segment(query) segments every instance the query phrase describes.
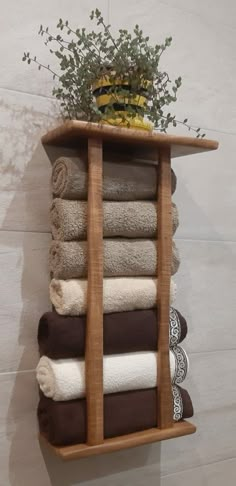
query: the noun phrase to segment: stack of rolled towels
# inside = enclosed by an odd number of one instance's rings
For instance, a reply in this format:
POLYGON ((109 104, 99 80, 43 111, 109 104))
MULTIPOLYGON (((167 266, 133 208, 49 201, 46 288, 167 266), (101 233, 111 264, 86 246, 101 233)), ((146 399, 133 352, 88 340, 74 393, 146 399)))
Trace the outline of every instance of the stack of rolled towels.
MULTIPOLYGON (((155 164, 130 157, 106 157, 103 163, 103 242, 104 264, 103 295, 104 356, 103 365, 104 411, 104 437, 109 438, 143 430, 157 426, 157 372, 158 310, 156 306, 158 289, 157 266, 157 223, 158 219, 156 199, 157 195, 157 168, 155 164)), ((50 213, 52 237, 49 260, 51 277, 50 294, 53 310, 44 314, 39 321, 38 340, 41 358, 37 367, 37 378, 40 389, 40 398, 38 413, 40 432, 53 444, 59 446, 86 442, 86 410, 85 355, 87 300, 87 195, 88 167, 86 157, 61 157, 55 161, 52 170, 52 185, 53 201, 50 213)), ((183 316, 172 306, 176 292, 176 286, 171 278, 170 293, 171 304, 169 324, 170 350, 170 363, 173 397, 173 419, 176 421, 193 416, 192 402, 187 391, 179 386, 185 378, 188 370, 188 359, 185 351, 180 345, 187 333, 187 323, 183 316)), ((178 250, 173 240, 171 274, 176 274, 180 263, 178 250)), ((173 236, 178 226, 178 213, 174 202, 172 208, 173 236)), ((172 194, 176 187, 176 176, 172 170, 172 194)))

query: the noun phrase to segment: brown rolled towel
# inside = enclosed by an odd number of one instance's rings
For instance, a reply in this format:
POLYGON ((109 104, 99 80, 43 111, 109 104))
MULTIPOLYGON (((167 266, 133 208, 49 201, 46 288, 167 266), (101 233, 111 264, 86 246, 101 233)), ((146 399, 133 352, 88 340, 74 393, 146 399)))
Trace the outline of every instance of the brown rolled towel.
MULTIPOLYGON (((114 239, 111 238, 103 240, 104 256, 104 277, 117 276, 153 276, 157 274, 157 245, 156 240, 136 239, 125 239, 120 238, 114 239)), ((87 241, 81 241, 63 242, 56 240, 51 242, 49 257, 49 266, 52 277, 59 279, 67 279, 87 277, 87 241)), ((172 242, 172 257, 171 274, 174 275, 178 270, 180 262, 179 253, 174 242, 172 242)))
MULTIPOLYGON (((104 434, 105 438, 110 438, 149 429, 157 426, 157 388, 131 391, 112 394, 104 395, 104 434)), ((38 414, 39 428, 42 435, 52 444, 58 446, 63 446, 86 442, 86 403, 85 399, 80 399, 63 402, 56 402, 41 395, 38 407, 38 414)), ((186 390, 175 385, 173 388, 173 417, 175 421, 192 417, 193 413, 193 408, 190 396, 186 390)))
MULTIPOLYGON (((153 309, 149 310, 144 310, 112 313, 110 314, 104 314, 103 321, 104 331, 103 336, 104 354, 128 353, 142 351, 154 351, 157 349, 158 333, 158 319, 156 310, 153 309)), ((45 313, 40 319, 38 329, 38 340, 40 355, 45 355, 52 359, 60 359, 75 358, 84 356, 85 350, 86 316, 61 316, 54 311, 45 313)), ((186 321, 179 311, 171 307, 169 324, 170 346, 175 346, 185 339, 187 332, 187 325, 186 321)))
MULTIPOLYGON (((113 155, 113 160, 104 160, 103 165, 103 198, 107 200, 121 201, 136 200, 149 200, 156 199, 157 189, 157 166, 152 163, 144 162, 125 157, 120 156, 115 158, 113 155)), ((87 200, 87 188, 88 182, 87 173, 87 162, 86 158, 76 157, 61 157, 55 161, 52 170, 51 184, 53 195, 64 199, 79 200, 87 200)), ((174 193, 176 186, 176 177, 172 169, 171 176, 171 181, 172 193, 174 193)))
MULTIPOLYGON (((104 237, 147 238, 157 238, 157 221, 158 217, 157 210, 157 203, 149 201, 131 201, 125 202, 103 201, 103 233, 104 237)), ((87 239, 87 201, 73 201, 56 198, 52 204, 50 213, 52 234, 54 239, 64 241, 83 240, 87 239)), ((178 227, 178 214, 176 205, 172 202, 172 213, 173 235, 178 227)))

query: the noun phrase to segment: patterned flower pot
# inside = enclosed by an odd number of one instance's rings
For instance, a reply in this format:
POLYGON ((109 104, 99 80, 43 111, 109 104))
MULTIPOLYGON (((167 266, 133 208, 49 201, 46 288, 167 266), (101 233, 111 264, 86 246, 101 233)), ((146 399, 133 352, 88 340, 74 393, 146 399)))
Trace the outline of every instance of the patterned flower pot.
POLYGON ((140 84, 135 91, 131 87, 128 80, 116 78, 113 70, 111 78, 109 74, 105 74, 98 79, 93 85, 93 93, 95 97, 97 106, 102 115, 102 123, 139 129, 152 130, 152 124, 144 119, 145 109, 148 102, 148 94, 147 87, 149 82, 144 80, 140 84))

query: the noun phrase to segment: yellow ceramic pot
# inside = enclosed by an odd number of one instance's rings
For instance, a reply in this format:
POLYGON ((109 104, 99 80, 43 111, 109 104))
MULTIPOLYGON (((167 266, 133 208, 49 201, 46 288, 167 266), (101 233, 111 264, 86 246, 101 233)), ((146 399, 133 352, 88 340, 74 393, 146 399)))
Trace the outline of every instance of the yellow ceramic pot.
POLYGON ((144 119, 143 112, 148 101, 146 88, 149 82, 145 80, 141 82, 139 93, 130 95, 129 82, 116 78, 111 79, 108 75, 103 75, 92 87, 97 106, 102 114, 102 123, 118 126, 122 126, 145 130, 151 131, 153 127, 151 123, 144 119), (112 106, 114 114, 110 115, 106 114, 106 107, 112 106), (137 113, 131 115, 127 108, 132 107, 133 111, 137 113), (116 86, 116 92, 111 88, 116 86), (120 94, 119 91, 119 86, 120 88, 120 94))

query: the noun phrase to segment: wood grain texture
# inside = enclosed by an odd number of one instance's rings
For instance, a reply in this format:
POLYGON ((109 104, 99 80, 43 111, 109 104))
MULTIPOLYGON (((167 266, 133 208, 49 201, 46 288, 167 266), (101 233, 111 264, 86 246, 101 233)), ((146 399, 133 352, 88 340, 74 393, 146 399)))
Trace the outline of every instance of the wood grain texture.
POLYGON ((158 371, 157 375, 158 397, 158 425, 161 429, 171 427, 173 423, 173 410, 169 354, 169 319, 170 297, 171 262, 172 250, 172 228, 171 205, 171 172, 170 149, 171 148, 167 147, 160 150, 159 155, 159 175, 158 179, 159 183, 158 198, 157 204, 159 217, 158 220, 158 238, 157 242, 158 260, 158 286, 157 303, 159 319, 158 336, 158 356, 157 361, 158 371))
POLYGON ((55 447, 48 444, 43 437, 41 437, 49 446, 53 451, 63 459, 68 460, 100 454, 112 452, 122 449, 126 449, 131 447, 135 447, 155 442, 192 434, 196 431, 196 427, 189 422, 185 421, 174 423, 174 426, 165 430, 151 429, 144 431, 104 440, 104 443, 93 446, 89 446, 86 444, 80 444, 72 446, 62 447, 55 447))
POLYGON ((162 146, 171 146, 171 156, 174 157, 212 150, 216 150, 218 147, 218 142, 211 140, 182 136, 178 136, 163 134, 156 131, 147 132, 147 131, 134 129, 113 127, 113 126, 91 123, 75 120, 71 120, 66 122, 62 125, 44 135, 42 138, 42 144, 61 145, 74 143, 78 144, 80 141, 89 137, 100 137, 105 141, 125 143, 159 147, 162 146))
POLYGON ((86 388, 87 410, 87 441, 89 445, 93 445, 100 444, 103 440, 103 343, 103 219, 102 196, 102 140, 90 139, 88 141, 88 226, 87 230, 88 250, 88 293, 86 335, 86 350, 85 354, 86 370, 86 388))

